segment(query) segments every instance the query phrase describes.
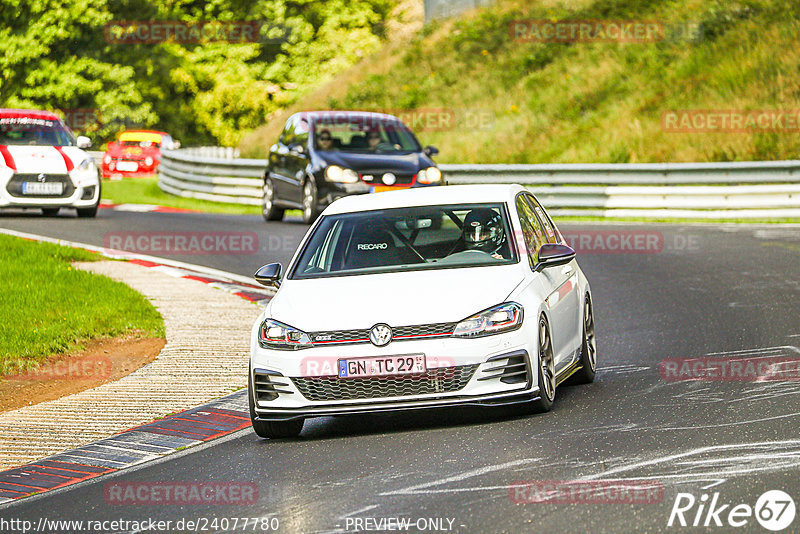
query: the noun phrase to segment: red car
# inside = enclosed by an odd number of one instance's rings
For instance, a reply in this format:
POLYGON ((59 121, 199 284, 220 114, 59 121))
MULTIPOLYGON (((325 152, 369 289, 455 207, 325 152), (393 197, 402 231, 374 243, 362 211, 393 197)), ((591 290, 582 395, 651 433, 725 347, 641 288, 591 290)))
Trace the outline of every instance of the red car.
POLYGON ((131 130, 120 133, 117 141, 109 143, 103 158, 101 169, 103 178, 120 177, 147 176, 155 174, 161 158, 161 148, 168 149, 178 148, 179 143, 173 140, 171 136, 165 132, 145 130, 131 130))

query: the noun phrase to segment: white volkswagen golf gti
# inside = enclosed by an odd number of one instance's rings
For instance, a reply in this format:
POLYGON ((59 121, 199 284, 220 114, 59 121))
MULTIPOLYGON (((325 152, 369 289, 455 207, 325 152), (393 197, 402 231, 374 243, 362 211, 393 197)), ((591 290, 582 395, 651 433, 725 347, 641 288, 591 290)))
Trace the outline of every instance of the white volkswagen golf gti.
POLYGON ((259 283, 280 288, 252 329, 248 392, 253 429, 261 437, 290 437, 300 434, 305 419, 310 417, 458 406, 489 406, 521 404, 537 412, 551 409, 557 386, 569 378, 576 383, 590 383, 595 377, 596 350, 590 286, 571 249, 536 198, 519 185, 476 185, 416 189, 342 198, 331 204, 305 236, 282 278, 281 264, 265 265, 254 276, 259 283))
POLYGON ((44 214, 49 216, 56 215, 61 207, 76 208, 78 217, 94 217, 97 213, 101 191, 99 173, 91 157, 83 150, 91 145, 89 138, 82 136, 76 138, 58 116, 46 111, 14 109, 0 109, 0 207, 41 208, 44 214))

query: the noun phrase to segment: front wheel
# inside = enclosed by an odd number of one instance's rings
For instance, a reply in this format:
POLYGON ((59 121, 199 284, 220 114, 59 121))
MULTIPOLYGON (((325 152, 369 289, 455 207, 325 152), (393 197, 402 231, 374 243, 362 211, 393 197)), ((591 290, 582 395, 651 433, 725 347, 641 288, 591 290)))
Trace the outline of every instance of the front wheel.
POLYGON ((531 407, 532 411, 538 413, 547 412, 551 410, 555 398, 556 384, 556 380, 553 351, 550 334, 547 321, 544 316, 541 316, 539 324, 539 352, 537 360, 539 391, 539 399, 533 402, 531 407))
POLYGON ((92 218, 96 217, 98 210, 99 205, 102 192, 101 180, 98 180, 98 184, 97 186, 98 190, 97 195, 97 202, 92 206, 84 208, 76 208, 77 216, 80 218, 92 218))
POLYGON ((318 205, 317 189, 312 179, 310 178, 305 181, 303 192, 303 221, 307 224, 311 224, 319 217, 320 213, 318 205))
POLYGON ((302 419, 274 422, 260 421, 256 419, 253 387, 251 378, 248 378, 248 392, 249 408, 252 426, 255 433, 262 438, 269 438, 273 439, 297 437, 301 432, 305 421, 302 419))
POLYGON ((277 221, 282 220, 285 210, 277 207, 274 204, 274 186, 270 178, 266 178, 263 189, 262 215, 266 221, 277 221))

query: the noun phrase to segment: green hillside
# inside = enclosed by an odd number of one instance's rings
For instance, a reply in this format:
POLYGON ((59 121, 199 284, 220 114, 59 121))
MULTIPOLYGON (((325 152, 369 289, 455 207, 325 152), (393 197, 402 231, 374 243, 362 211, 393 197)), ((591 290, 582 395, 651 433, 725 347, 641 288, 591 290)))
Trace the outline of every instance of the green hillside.
POLYGON ((579 0, 569 3, 554 1, 499 0, 492 8, 479 9, 452 20, 431 23, 399 43, 390 43, 322 89, 300 101, 262 127, 244 137, 240 146, 245 154, 261 158, 290 111, 304 109, 417 110, 411 117, 423 143, 440 147, 439 162, 631 162, 795 159, 800 152, 797 114, 800 109, 800 3, 783 0, 710 1, 696 0, 655 1, 579 0), (521 20, 566 21, 638 21, 659 23, 659 37, 648 42, 532 42, 512 38, 511 23, 521 20), (692 110, 732 110, 747 118, 747 111, 784 110, 796 120, 760 125, 756 123, 734 131, 675 132, 667 130, 665 113, 692 110), (426 128, 421 125, 439 112, 445 119, 426 128))

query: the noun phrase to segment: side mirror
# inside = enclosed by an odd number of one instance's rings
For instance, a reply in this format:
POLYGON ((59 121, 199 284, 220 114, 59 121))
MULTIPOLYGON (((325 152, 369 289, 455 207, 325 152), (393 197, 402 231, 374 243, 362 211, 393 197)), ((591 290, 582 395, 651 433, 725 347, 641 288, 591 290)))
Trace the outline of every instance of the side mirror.
POLYGON ((538 272, 546 268, 567 264, 574 259, 576 255, 576 251, 567 245, 559 244, 553 244, 549 243, 541 246, 539 253, 538 262, 534 270, 538 272))
POLYGON ((438 148, 434 146, 430 145, 427 145, 423 150, 426 155, 430 157, 438 154, 439 152, 438 148))
POLYGON ((171 147, 172 150, 176 150, 180 148, 181 146, 181 142, 177 140, 174 140, 171 147))
POLYGON ((261 267, 254 275, 254 279, 260 284, 265 286, 278 288, 280 285, 280 280, 282 272, 282 267, 280 263, 273 263, 261 267))
POLYGON ((91 148, 92 144, 91 139, 85 136, 78 136, 76 140, 76 144, 78 148, 85 149, 91 148))

